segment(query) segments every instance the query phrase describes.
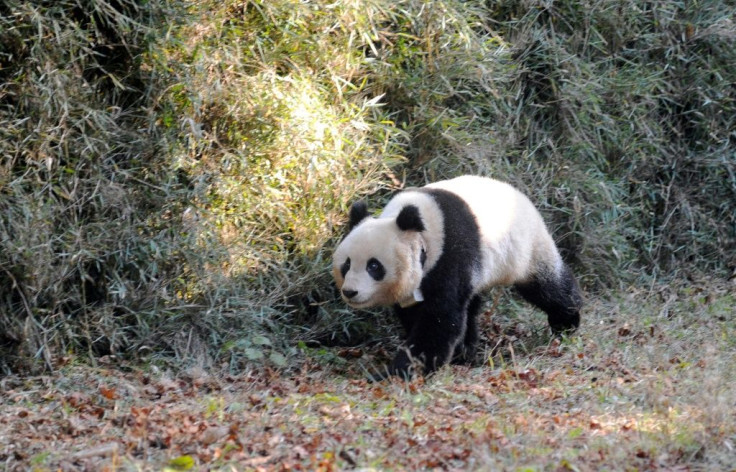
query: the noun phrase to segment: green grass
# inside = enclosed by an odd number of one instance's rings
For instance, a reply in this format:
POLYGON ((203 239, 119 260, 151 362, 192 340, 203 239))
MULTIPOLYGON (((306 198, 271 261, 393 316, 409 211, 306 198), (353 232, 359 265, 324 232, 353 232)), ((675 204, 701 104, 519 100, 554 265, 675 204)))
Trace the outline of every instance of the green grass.
MULTIPOLYGON (((396 189, 466 172, 489 175, 513 182, 537 203, 592 301, 635 285, 711 277, 725 280, 736 266, 734 120, 736 113, 733 5, 725 1, 701 2, 558 2, 548 5, 509 0, 483 3, 456 1, 169 1, 109 0, 7 1, 0 8, 0 314, 0 372, 49 371, 72 357, 92 362, 106 356, 156 362, 164 366, 223 365, 235 373, 256 361, 280 368, 301 356, 298 344, 358 344, 393 337, 396 328, 382 315, 353 313, 336 302, 327 267, 351 201, 369 195, 375 209, 396 189)), ((513 316, 521 308, 504 300, 500 307, 513 316)))

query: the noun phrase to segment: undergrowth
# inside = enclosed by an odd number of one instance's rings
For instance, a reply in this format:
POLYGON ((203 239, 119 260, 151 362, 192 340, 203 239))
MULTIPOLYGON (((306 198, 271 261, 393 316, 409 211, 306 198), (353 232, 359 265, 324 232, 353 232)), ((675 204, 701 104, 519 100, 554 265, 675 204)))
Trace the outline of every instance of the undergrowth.
POLYGON ((707 286, 675 283, 630 288, 607 300, 591 300, 584 335, 539 343, 520 318, 498 333, 495 314, 479 324, 488 349, 477 367, 447 365, 428 378, 368 383, 363 370, 385 361, 375 349, 304 349, 296 370, 287 372, 252 363, 236 376, 195 367, 174 373, 125 362, 125 370, 103 362, 96 368, 71 364, 50 375, 30 377, 10 376, 1 381, 0 463, 8 470, 35 468, 47 470, 158 470, 165 469, 250 470, 498 470, 503 471, 596 470, 731 470, 736 454, 735 379, 736 321, 732 317, 734 294, 725 283, 710 279, 707 286))
POLYGON ((0 371, 35 371, 54 367, 69 357, 128 356, 240 368, 253 360, 283 366, 298 342, 353 343, 394 332, 382 316, 351 313, 335 302, 327 265, 352 200, 370 194, 377 209, 393 189, 463 173, 479 173, 510 181, 530 195, 544 213, 562 249, 589 293, 598 295, 656 279, 729 276, 736 266, 736 176, 735 7, 732 2, 495 1, 489 2, 232 0, 220 1, 109 0, 6 1, 0 11, 0 371))

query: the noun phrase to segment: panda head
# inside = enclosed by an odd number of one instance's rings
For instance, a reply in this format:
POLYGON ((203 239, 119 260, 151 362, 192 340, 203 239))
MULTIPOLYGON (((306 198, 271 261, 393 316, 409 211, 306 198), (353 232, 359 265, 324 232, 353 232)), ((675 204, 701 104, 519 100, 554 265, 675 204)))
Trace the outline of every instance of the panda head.
POLYGON ((411 204, 404 206, 396 217, 371 218, 364 203, 358 202, 351 208, 348 234, 337 247, 333 259, 333 274, 342 297, 346 303, 355 308, 365 308, 398 304, 406 304, 416 298, 423 274, 422 267, 426 257, 422 233, 425 227, 417 207, 411 204))

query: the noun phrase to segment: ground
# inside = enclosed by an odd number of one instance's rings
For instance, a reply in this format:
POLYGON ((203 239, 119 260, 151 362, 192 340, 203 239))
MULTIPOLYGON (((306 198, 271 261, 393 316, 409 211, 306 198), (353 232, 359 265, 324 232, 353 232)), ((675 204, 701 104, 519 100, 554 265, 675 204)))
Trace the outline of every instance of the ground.
POLYGON ((175 374, 148 366, 135 366, 103 358, 96 367, 69 364, 50 375, 39 377, 6 377, 0 380, 0 462, 6 470, 496 470, 525 471, 550 470, 736 470, 736 331, 734 285, 727 283, 632 290, 612 301, 590 300, 579 334, 559 342, 542 332, 542 317, 530 309, 528 319, 505 319, 491 311, 484 313, 485 362, 475 367, 449 366, 427 379, 367 383, 364 368, 382 361, 391 353, 366 349, 306 349, 294 368, 281 371, 256 366, 235 376, 195 367, 175 374))

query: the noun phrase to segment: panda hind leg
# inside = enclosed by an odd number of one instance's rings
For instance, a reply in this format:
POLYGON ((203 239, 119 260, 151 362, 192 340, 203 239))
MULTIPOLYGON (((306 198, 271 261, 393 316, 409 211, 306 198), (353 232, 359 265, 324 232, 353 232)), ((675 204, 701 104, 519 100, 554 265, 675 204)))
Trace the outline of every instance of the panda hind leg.
POLYGON ((469 302, 466 311, 466 327, 463 339, 457 344, 454 350, 452 364, 470 364, 474 361, 477 349, 479 339, 478 326, 478 317, 482 304, 482 298, 478 295, 474 295, 469 302))
POLYGON ((573 332, 580 324, 580 309, 582 305, 582 296, 577 282, 568 266, 564 265, 558 277, 547 273, 540 273, 530 281, 514 286, 524 299, 538 307, 547 313, 550 327, 555 334, 563 334, 573 332))

